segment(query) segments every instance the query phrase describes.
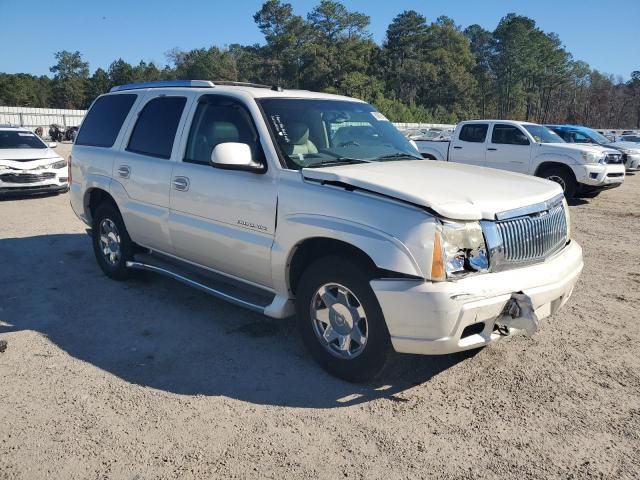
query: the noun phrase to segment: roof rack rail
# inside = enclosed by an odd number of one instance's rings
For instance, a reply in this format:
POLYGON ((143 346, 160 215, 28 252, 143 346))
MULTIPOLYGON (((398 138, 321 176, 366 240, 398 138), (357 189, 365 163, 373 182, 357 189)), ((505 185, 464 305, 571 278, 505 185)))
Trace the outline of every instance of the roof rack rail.
POLYGON ((240 86, 258 88, 263 88, 270 89, 276 91, 281 91, 284 89, 278 85, 269 85, 250 82, 246 82, 230 81, 223 80, 221 81, 214 81, 214 85, 229 86, 240 86))
POLYGON ((115 86, 109 91, 112 92, 140 89, 153 88, 176 87, 201 88, 210 88, 215 86, 213 82, 206 80, 169 80, 165 81, 156 81, 136 83, 115 86))

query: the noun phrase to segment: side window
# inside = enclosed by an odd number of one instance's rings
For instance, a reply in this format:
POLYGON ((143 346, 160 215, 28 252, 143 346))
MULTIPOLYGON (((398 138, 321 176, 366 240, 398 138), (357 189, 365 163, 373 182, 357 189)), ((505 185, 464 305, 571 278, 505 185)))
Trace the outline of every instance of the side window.
POLYGON ((128 114, 138 95, 132 94, 118 94, 116 95, 109 95, 101 97, 96 100, 87 114, 77 135, 76 142, 77 145, 82 145, 108 148, 112 147, 128 114))
POLYGON ((482 143, 485 141, 488 129, 488 124, 465 124, 461 129, 459 136, 459 140, 467 142, 482 143))
POLYGON ((169 159, 170 157, 178 126, 186 101, 186 97, 160 97, 150 100, 144 107, 139 116, 130 138, 127 150, 136 153, 162 158, 169 159))
POLYGON ((592 141, 590 137, 577 131, 574 131, 570 133, 572 133, 574 138, 574 142, 577 143, 592 143, 592 141))
POLYGON ((255 161, 264 163, 264 158, 257 131, 254 125, 251 115, 244 106, 234 100, 221 97, 205 96, 200 100, 194 116, 189 135, 184 161, 190 163, 209 164, 213 150, 218 144, 230 142, 248 144, 251 150, 255 161))
POLYGON ((496 124, 493 129, 491 142, 495 144, 525 145, 529 145, 529 141, 526 135, 519 129, 511 125, 496 124))

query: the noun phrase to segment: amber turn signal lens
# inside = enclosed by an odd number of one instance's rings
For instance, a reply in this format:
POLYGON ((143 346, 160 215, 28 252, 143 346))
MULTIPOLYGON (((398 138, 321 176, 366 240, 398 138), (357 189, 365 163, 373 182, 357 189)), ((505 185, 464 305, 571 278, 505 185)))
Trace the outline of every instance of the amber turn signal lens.
POLYGON ((444 261, 443 257, 442 248, 442 243, 441 236, 440 232, 436 232, 434 236, 433 251, 432 259, 431 276, 431 280, 443 280, 446 278, 444 261))

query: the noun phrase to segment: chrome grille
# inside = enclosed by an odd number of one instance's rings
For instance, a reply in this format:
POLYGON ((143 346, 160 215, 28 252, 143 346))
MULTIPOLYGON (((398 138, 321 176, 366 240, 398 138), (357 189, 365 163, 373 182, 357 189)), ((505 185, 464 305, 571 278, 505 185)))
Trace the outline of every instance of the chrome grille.
POLYGON ((27 183, 33 183, 51 179, 55 178, 56 174, 52 172, 46 172, 41 174, 21 173, 12 173, 4 174, 0 175, 0 181, 7 183, 18 183, 22 184, 27 183))
POLYGON ((503 247, 503 261, 510 263, 525 263, 534 262, 548 257, 563 247, 567 240, 567 225, 563 204, 559 203, 548 210, 525 216, 497 222, 496 225, 502 239, 503 247))

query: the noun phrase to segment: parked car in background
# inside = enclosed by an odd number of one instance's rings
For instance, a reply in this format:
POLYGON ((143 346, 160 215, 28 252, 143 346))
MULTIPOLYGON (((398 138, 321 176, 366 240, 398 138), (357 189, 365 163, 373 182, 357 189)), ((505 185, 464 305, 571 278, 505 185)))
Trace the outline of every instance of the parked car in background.
POLYGON ((607 148, 614 149, 621 152, 623 161, 627 171, 635 171, 640 170, 640 148, 635 142, 621 141, 612 141, 607 137, 590 128, 586 127, 570 125, 546 125, 564 139, 567 143, 584 145, 589 144, 599 145, 607 148))
POLYGON ((620 141, 627 142, 636 143, 636 144, 640 143, 640 135, 631 133, 632 134, 624 134, 620 137, 620 141))
POLYGON ((379 372, 392 348, 401 353, 442 354, 483 347, 516 330, 534 333, 540 320, 558 311, 569 299, 583 266, 581 248, 570 236, 568 208, 558 185, 537 178, 460 165, 424 161, 414 147, 378 110, 363 101, 323 93, 202 81, 174 81, 116 87, 93 103, 83 122, 72 150, 71 206, 91 228, 94 254, 105 275, 123 281, 135 268, 161 273, 231 302, 278 319, 296 313, 299 332, 313 356, 327 371, 349 380, 366 380, 379 372))
POLYGON ((414 129, 406 130, 402 132, 408 139, 413 140, 432 140, 436 141, 441 140, 449 140, 453 131, 452 129, 446 129, 435 127, 430 128, 414 129))
POLYGON ((592 145, 570 145, 546 127, 533 123, 502 120, 478 120, 462 122, 456 126, 451 142, 416 141, 419 150, 424 158, 476 165, 533 175, 557 182, 562 188, 567 199, 579 194, 596 195, 599 191, 621 185, 624 180, 625 170, 622 164, 622 156, 618 151, 592 145))
POLYGON ((67 161, 55 153, 52 149, 56 147, 55 143, 46 144, 34 132, 20 127, 0 126, 0 196, 10 194, 61 193, 66 192, 69 187, 69 175, 67 161))

